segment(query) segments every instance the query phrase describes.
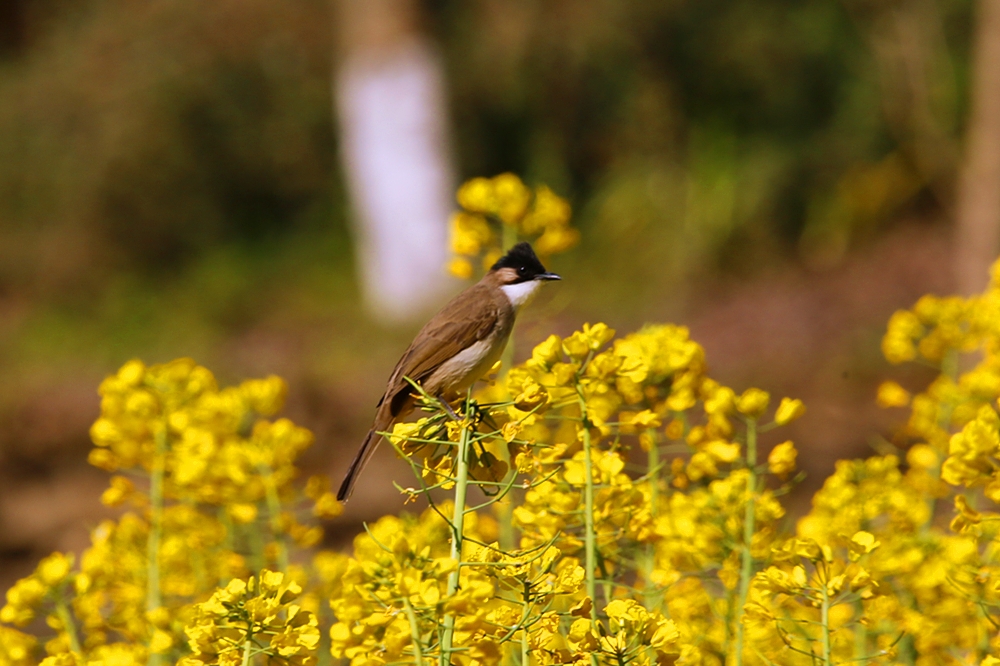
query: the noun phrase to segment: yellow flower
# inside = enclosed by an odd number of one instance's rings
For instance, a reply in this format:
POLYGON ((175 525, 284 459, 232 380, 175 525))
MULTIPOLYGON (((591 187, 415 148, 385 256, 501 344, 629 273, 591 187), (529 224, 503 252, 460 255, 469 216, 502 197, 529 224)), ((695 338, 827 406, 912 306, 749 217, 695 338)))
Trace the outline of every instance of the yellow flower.
POLYGON ((531 411, 546 404, 549 399, 549 394, 545 389, 533 381, 528 381, 523 385, 521 390, 513 400, 515 406, 522 411, 531 411))
POLYGON ((39 564, 36 570, 36 574, 43 584, 51 588, 55 587, 62 583, 70 573, 73 563, 73 556, 56 552, 43 559, 39 564))
POLYGON ((41 604, 48 590, 44 584, 37 578, 32 576, 18 580, 6 593, 7 604, 0 609, 0 622, 23 626, 29 623, 35 617, 35 613, 41 604))
POLYGON ((249 524, 256 520, 258 514, 257 505, 248 503, 237 503, 235 504, 230 504, 227 508, 228 513, 233 520, 240 524, 249 524))
POLYGON ((529 363, 536 366, 544 368, 550 367, 553 363, 561 358, 562 348, 562 341, 560 337, 553 334, 534 347, 529 363))
POLYGON ((343 504, 337 500, 333 492, 325 492, 317 499, 313 509, 313 515, 328 520, 340 516, 344 510, 343 504))
POLYGON ((916 357, 917 351, 914 340, 924 333, 924 329, 916 315, 909 311, 901 310, 893 314, 888 324, 887 330, 882 342, 882 352, 890 363, 897 364, 912 360, 916 357))
POLYGON ((739 459, 740 453, 740 446, 734 443, 728 442, 721 440, 711 440, 700 445, 701 450, 710 456, 713 460, 723 463, 732 463, 739 459))
POLYGON ((149 643, 149 652, 156 654, 161 654, 167 652, 174 644, 174 639, 168 632, 158 629, 154 631, 149 643))
POLYGON ((597 650, 599 645, 599 639, 592 629, 592 622, 588 619, 581 618, 574 621, 571 626, 567 637, 570 642, 576 646, 576 649, 582 652, 593 652, 597 650))
POLYGON ((145 365, 139 359, 134 359, 129 361, 120 368, 115 378, 125 387, 133 387, 138 385, 142 382, 146 369, 145 365))
POLYGON ((672 620, 664 618, 658 614, 653 618, 653 633, 649 640, 649 645, 660 652, 676 652, 676 643, 681 636, 676 623, 672 620))
POLYGON ((987 404, 979 410, 976 418, 965 425, 961 431, 950 438, 948 449, 949 454, 942 467, 941 478, 949 484, 970 486, 992 475, 994 465, 993 460, 1000 447, 1000 416, 987 404))
POLYGON ((7 666, 33 666, 38 663, 35 657, 39 643, 35 637, 7 627, 0 626, 0 664, 7 666))
POLYGON ((495 641, 487 639, 481 639, 472 643, 469 649, 469 656, 477 663, 483 664, 487 666, 499 663, 502 655, 498 643, 495 641))
POLYGON ((583 326, 582 330, 576 332, 563 340, 562 345, 564 351, 567 355, 577 359, 582 359, 592 352, 596 352, 614 337, 615 331, 602 322, 592 325, 588 323, 583 326))
POLYGON ((894 381, 884 381, 878 388, 876 401, 879 406, 884 408, 897 407, 906 407, 910 402, 910 394, 904 388, 894 381))
POLYGON ((492 182, 496 208, 496 213, 505 224, 513 225, 519 222, 524 215, 531 200, 531 192, 523 183, 519 177, 511 173, 506 173, 493 177, 492 182))
POLYGON ((239 388, 244 395, 250 408, 258 414, 265 416, 273 416, 283 408, 288 390, 287 383, 281 378, 273 375, 263 379, 249 380, 242 383, 239 388))
POLYGON ((743 414, 752 418, 757 418, 764 413, 769 403, 770 397, 768 393, 758 388, 750 388, 737 398, 736 405, 738 411, 743 414))
POLYGON ((786 397, 781 400, 775 414, 775 423, 778 425, 784 425, 801 417, 807 409, 800 399, 791 399, 786 397))
POLYGON ((786 441, 775 446, 770 453, 768 457, 768 467, 770 472, 782 478, 786 477, 795 470, 797 456, 797 452, 792 441, 786 441))
POLYGON ((881 544, 876 540, 875 536, 869 532, 865 531, 860 531, 851 536, 851 549, 857 548, 858 554, 867 554, 871 552, 881 544))
POLYGON ((448 273, 457 278, 462 280, 466 280, 472 277, 473 273, 473 267, 470 261, 464 258, 458 257, 451 259, 447 267, 448 273))
POLYGON ((494 242, 495 236, 488 223, 482 215, 458 212, 451 217, 451 244, 452 250, 456 255, 475 256, 494 242))
POLYGON ((40 662, 39 666, 81 666, 75 655, 67 650, 57 640, 46 644, 46 650, 57 652, 47 657, 40 662))
POLYGON ((525 234, 534 235, 541 233, 549 229, 565 228, 569 223, 571 215, 571 209, 567 201, 557 195, 547 186, 542 185, 536 189, 534 202, 531 211, 522 223, 522 229, 525 234))
POLYGON ((621 412, 620 417, 620 422, 622 426, 627 428, 634 432, 637 428, 641 430, 660 427, 662 423, 660 416, 648 409, 638 412, 621 412))
POLYGON ((714 387, 706 391, 707 395, 704 401, 704 407, 707 413, 712 414, 727 414, 733 409, 736 398, 734 391, 728 387, 721 386, 714 387))
POLYGON ((470 180, 463 184, 459 189, 456 197, 459 205, 468 211, 476 213, 492 213, 496 207, 496 199, 493 184, 490 179, 479 177, 470 180))
POLYGON ((546 255, 562 253, 578 244, 580 238, 580 234, 578 230, 573 228, 548 228, 535 242, 535 246, 539 254, 546 255))
POLYGON ((125 477, 115 475, 110 480, 110 486, 101 494, 101 502, 110 507, 118 506, 125 502, 135 494, 135 487, 131 480, 125 477))
POLYGON ((940 462, 940 457, 937 451, 931 446, 924 444, 915 444, 907 451, 906 460, 911 467, 929 470, 937 467, 940 462))

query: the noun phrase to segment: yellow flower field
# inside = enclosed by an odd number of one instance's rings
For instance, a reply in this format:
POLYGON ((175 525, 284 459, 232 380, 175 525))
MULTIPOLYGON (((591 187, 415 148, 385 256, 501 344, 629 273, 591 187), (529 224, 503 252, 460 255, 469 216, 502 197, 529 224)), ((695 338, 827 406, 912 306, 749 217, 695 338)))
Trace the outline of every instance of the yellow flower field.
MULTIPOLYGON (((101 384, 101 415, 92 428, 91 463, 111 474, 103 502, 128 507, 120 519, 99 524, 81 557, 55 552, 7 592, 0 614, 0 666, 333 664, 607 664, 752 665, 1000 665, 1000 264, 986 293, 966 299, 927 297, 891 318, 882 344, 886 359, 934 366, 939 373, 927 387, 912 393, 887 380, 876 398, 886 408, 911 410, 888 454, 838 463, 802 519, 790 525, 781 498, 796 481, 796 445, 786 440, 765 453, 758 438, 802 416, 805 404, 755 388, 738 391, 710 378, 704 351, 680 325, 652 325, 622 336, 600 322, 538 344, 529 358, 463 404, 458 422, 427 396, 420 420, 396 426, 389 440, 415 473, 403 497, 423 510, 381 518, 356 537, 351 554, 318 550, 324 521, 341 512, 324 478, 302 478, 295 462, 313 438, 307 430, 279 417, 287 386, 276 376, 221 389, 210 371, 185 358, 154 367, 132 360, 101 384)), ((526 223, 555 201, 510 180, 482 181, 463 187, 458 250, 467 257, 490 253, 496 241, 485 214, 526 223)), ((553 234, 553 253, 576 238, 558 215, 526 234, 553 234)))

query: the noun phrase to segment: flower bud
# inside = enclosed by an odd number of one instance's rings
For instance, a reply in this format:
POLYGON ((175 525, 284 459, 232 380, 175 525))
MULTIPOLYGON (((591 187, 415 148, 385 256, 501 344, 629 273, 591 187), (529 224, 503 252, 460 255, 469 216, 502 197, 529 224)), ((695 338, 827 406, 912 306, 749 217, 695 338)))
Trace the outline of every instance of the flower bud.
POLYGON ((784 425, 793 421, 801 417, 805 413, 806 408, 802 401, 798 399, 791 399, 786 397, 782 399, 780 404, 776 411, 775 418, 776 425, 784 425))
POLYGON ((752 418, 757 418, 767 409, 770 397, 768 393, 758 388, 749 388, 737 400, 736 405, 739 412, 752 418))

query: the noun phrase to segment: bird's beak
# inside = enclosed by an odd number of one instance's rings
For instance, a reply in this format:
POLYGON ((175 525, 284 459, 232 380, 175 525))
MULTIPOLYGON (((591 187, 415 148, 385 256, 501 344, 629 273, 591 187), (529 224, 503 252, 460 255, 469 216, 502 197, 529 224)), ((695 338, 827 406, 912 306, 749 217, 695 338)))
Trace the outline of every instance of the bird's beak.
POLYGON ((549 272, 545 272, 547 273, 542 273, 536 276, 536 280, 543 280, 547 281, 556 280, 561 280, 561 277, 557 274, 549 272))

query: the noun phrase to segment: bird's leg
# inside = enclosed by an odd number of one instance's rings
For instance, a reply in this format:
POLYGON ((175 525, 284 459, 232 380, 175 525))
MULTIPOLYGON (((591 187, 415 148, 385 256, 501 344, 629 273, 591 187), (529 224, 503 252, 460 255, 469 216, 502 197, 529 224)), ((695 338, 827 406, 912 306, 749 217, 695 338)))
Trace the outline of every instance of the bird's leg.
POLYGON ((451 417, 451 418, 457 422, 461 422, 463 419, 457 415, 457 414, 451 406, 446 398, 442 397, 439 397, 438 401, 444 409, 451 417))
MULTIPOLYGON (((475 414, 473 420, 475 424, 481 421, 486 413, 482 410, 476 402, 468 398, 463 401, 463 406, 462 410, 463 414, 468 414, 470 410, 470 405, 475 414)), ((460 422, 464 421, 465 416, 460 416, 454 409, 446 398, 439 396, 438 400, 444 409, 455 421, 460 422)))

